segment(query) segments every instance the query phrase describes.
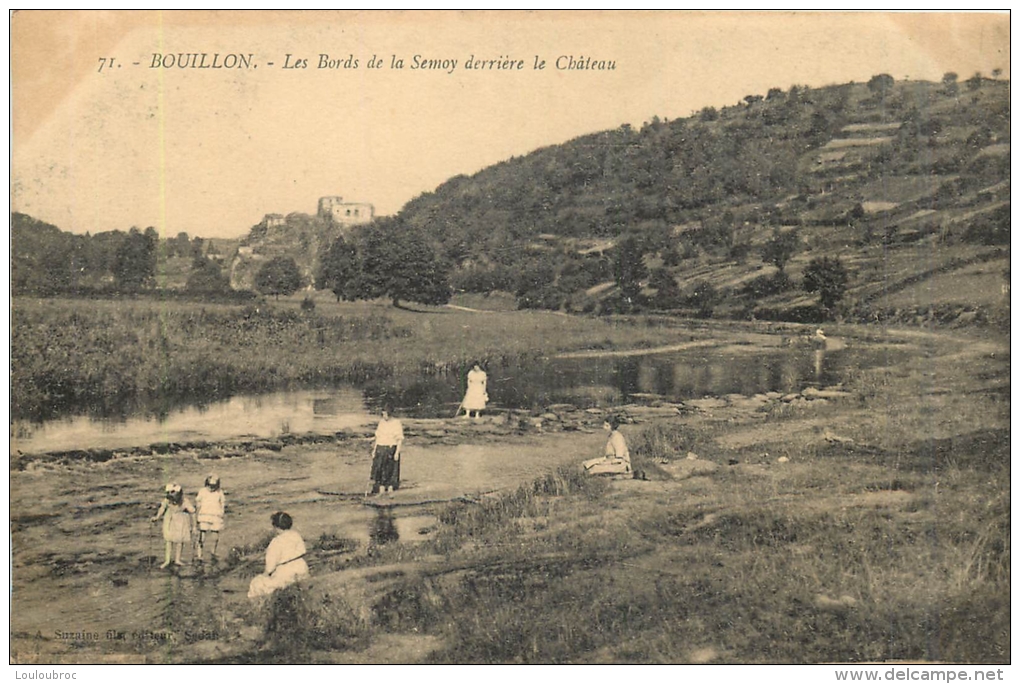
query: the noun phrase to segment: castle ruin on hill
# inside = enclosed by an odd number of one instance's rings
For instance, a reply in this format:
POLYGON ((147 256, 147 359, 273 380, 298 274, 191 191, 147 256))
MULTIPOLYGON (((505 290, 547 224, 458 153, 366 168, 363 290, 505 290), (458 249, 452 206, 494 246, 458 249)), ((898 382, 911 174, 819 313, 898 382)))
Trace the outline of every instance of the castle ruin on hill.
POLYGON ((230 274, 231 286, 236 289, 254 289, 254 276, 261 266, 274 257, 290 257, 297 263, 305 281, 309 286, 313 283, 321 251, 338 236, 347 234, 351 228, 369 223, 375 218, 374 207, 371 203, 345 202, 341 196, 327 196, 319 198, 317 214, 313 216, 298 212, 285 215, 277 213, 266 214, 240 243, 230 263, 230 274))
POLYGON ((374 205, 367 203, 344 202, 341 196, 327 196, 319 198, 318 207, 318 217, 332 222, 337 225, 346 226, 358 225, 371 222, 374 217, 374 205))

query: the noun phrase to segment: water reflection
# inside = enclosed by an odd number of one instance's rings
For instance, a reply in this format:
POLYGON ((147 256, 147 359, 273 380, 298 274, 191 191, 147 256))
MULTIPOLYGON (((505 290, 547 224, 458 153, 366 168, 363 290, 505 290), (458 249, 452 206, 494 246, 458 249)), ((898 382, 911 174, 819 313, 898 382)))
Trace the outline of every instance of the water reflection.
POLYGON ((373 522, 370 531, 370 544, 379 546, 399 541, 399 535, 393 510, 389 508, 380 508, 377 512, 377 516, 373 522))
MULTIPOLYGON (((488 392, 495 407, 530 410, 565 402, 582 408, 611 406, 652 395, 675 401, 714 395, 799 391, 809 385, 831 385, 843 381, 849 370, 896 363, 888 350, 875 351, 864 348, 815 349, 810 346, 791 347, 698 349, 675 354, 581 359, 539 359, 534 362, 508 365, 488 364, 488 392)), ((39 425, 17 420, 11 423, 12 446, 27 453, 92 448, 123 448, 163 441, 221 441, 244 435, 272 437, 287 433, 338 431, 374 422, 366 407, 376 405, 384 398, 394 403, 406 417, 451 417, 463 394, 463 378, 468 368, 445 372, 423 369, 420 373, 368 381, 359 388, 343 387, 330 390, 305 390, 241 396, 204 406, 176 410, 160 421, 147 416, 118 420, 95 420, 83 416, 45 422, 39 425)))
MULTIPOLYGON (((557 403, 570 403, 583 407, 612 405, 633 400, 636 395, 656 395, 675 401, 704 396, 736 393, 748 395, 776 391, 787 393, 800 390, 809 385, 827 385, 842 382, 849 368, 887 361, 863 350, 826 351, 809 347, 777 348, 730 350, 700 349, 678 354, 582 359, 542 360, 531 365, 489 366, 489 394, 497 406, 519 409, 534 409, 557 403)), ((386 385, 367 385, 365 391, 370 403, 384 395, 393 400, 409 414, 418 417, 441 417, 456 406, 461 395, 461 383, 457 373, 388 380, 386 385)))
POLYGON ((244 395, 200 407, 194 406, 176 410, 161 419, 141 416, 98 420, 85 416, 76 416, 34 424, 24 421, 13 421, 11 425, 12 446, 27 453, 94 448, 116 449, 147 445, 158 442, 216 442, 247 435, 267 438, 289 433, 337 431, 367 424, 370 420, 361 392, 351 386, 328 390, 307 390, 280 392, 256 396, 244 395))

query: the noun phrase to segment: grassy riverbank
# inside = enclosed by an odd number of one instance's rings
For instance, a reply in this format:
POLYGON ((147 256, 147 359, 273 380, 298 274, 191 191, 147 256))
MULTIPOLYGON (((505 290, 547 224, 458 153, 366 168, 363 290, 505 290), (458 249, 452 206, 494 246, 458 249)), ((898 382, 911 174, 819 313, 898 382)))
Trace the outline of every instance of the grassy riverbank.
POLYGON ((184 403, 216 400, 240 392, 263 392, 293 386, 314 386, 341 382, 385 384, 387 378, 414 373, 459 372, 475 359, 498 363, 514 362, 566 350, 652 347, 691 338, 683 323, 590 319, 539 312, 493 311, 480 312, 445 308, 406 310, 379 303, 336 303, 321 297, 314 311, 301 311, 298 298, 252 306, 137 300, 75 300, 18 298, 12 313, 12 417, 36 419, 83 412, 102 415, 139 411, 157 413, 184 403))
POLYGON ((651 481, 592 482, 568 468, 476 505, 457 504, 442 512, 437 537, 420 545, 385 548, 364 568, 324 578, 314 588, 291 591, 265 609, 268 650, 254 659, 354 661, 367 645, 401 637, 425 651, 426 662, 487 663, 526 662, 798 663, 887 661, 1010 662, 1010 458, 1008 348, 981 341, 909 335, 919 352, 906 364, 863 372, 848 386, 853 397, 828 403, 784 404, 761 413, 720 409, 631 429, 629 433, 640 466, 666 455, 671 462, 655 466, 651 481), (334 602, 329 612, 318 607, 324 594, 334 602))
MULTIPOLYGON (((847 326, 839 334, 879 352, 879 362, 848 374, 840 390, 812 400, 800 395, 765 401, 737 395, 685 402, 680 412, 644 406, 623 429, 648 480, 610 481, 581 477, 576 465, 603 446, 595 414, 585 424, 548 420, 549 424, 429 420, 409 430, 403 474, 410 486, 394 495, 394 504, 472 497, 476 503, 430 504, 390 511, 400 542, 380 543, 373 530, 385 514, 360 502, 368 466, 367 438, 359 434, 338 441, 252 449, 225 459, 206 452, 114 459, 102 464, 46 464, 12 474, 14 581, 19 603, 11 650, 18 662, 719 662, 740 663, 889 661, 1008 662, 1010 639, 1010 341, 985 335, 847 326), (160 549, 146 523, 163 482, 172 479, 195 488, 213 466, 229 485, 231 559, 211 578, 177 577, 151 569, 160 549), (291 511, 308 543, 312 580, 258 608, 243 596, 258 567, 270 511, 291 511), (51 622, 54 595, 61 609, 79 615, 82 628, 154 626, 175 636, 174 643, 86 644, 34 635, 51 622), (112 617, 108 605, 126 606, 112 617)), ((335 347, 349 346, 356 359, 392 358, 412 369, 430 349, 483 351, 503 339, 503 353, 546 353, 589 346, 653 346, 695 336, 746 341, 751 325, 724 322, 692 331, 633 322, 573 319, 553 314, 415 313, 363 304, 303 318, 291 301, 259 317, 246 334, 240 309, 172 310, 92 304, 113 333, 143 320, 149 327, 130 331, 144 341, 166 337, 172 360, 184 359, 189 319, 205 340, 222 340, 219 355, 255 339, 285 351, 325 319, 345 338, 305 356, 348 363, 335 347), (209 332, 232 321, 241 332, 209 332)), ((36 302, 38 316, 66 303, 36 302)), ((268 350, 265 363, 287 361, 283 353, 268 350)), ((258 359, 254 345, 237 363, 258 359)))

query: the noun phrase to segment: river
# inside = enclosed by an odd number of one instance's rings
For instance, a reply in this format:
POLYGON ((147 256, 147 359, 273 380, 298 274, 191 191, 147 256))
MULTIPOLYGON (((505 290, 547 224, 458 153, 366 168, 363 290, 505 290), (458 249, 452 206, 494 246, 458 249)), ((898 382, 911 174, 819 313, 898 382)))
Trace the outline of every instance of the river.
MULTIPOLYGON (((673 353, 615 357, 543 359, 531 365, 488 367, 488 392, 495 408, 533 410, 557 403, 570 403, 582 408, 604 407, 659 398, 668 401, 732 394, 798 391, 806 387, 840 384, 852 369, 891 363, 896 355, 886 349, 848 348, 826 351, 808 346, 760 347, 729 345, 673 353)), ((291 390, 257 395, 239 395, 223 401, 190 405, 157 416, 141 414, 103 418, 81 415, 38 422, 19 420, 11 423, 12 451, 27 454, 86 449, 122 449, 162 442, 218 442, 246 436, 271 438, 290 433, 327 434, 371 424, 373 408, 385 398, 395 403, 398 414, 419 418, 452 417, 463 393, 463 373, 453 372, 445 374, 419 374, 369 383, 362 387, 345 386, 328 388, 291 390)))

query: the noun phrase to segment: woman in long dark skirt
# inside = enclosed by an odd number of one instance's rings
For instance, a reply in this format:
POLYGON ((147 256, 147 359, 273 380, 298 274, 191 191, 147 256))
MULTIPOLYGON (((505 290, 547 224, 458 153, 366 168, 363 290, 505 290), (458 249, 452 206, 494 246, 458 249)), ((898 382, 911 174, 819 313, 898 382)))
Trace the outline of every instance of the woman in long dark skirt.
POLYGON ((377 428, 373 445, 373 458, 371 472, 371 493, 375 494, 380 492, 393 491, 399 488, 400 478, 400 454, 404 436, 402 424, 398 419, 392 418, 388 408, 383 408, 381 412, 381 420, 377 428))

